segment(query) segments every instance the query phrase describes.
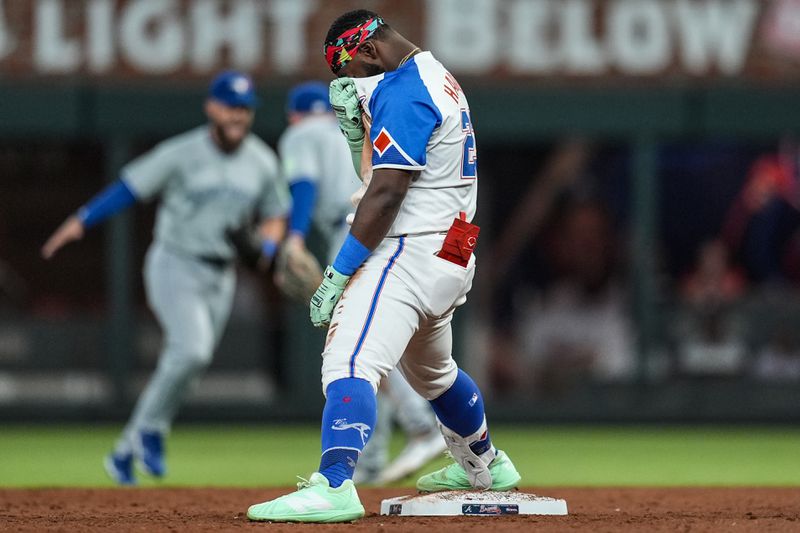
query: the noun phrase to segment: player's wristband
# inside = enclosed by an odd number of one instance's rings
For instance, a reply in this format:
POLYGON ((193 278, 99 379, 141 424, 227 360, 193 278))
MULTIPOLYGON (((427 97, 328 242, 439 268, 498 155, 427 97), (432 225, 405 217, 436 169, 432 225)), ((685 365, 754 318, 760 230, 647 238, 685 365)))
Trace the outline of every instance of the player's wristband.
POLYGON ((89 228, 101 222, 135 203, 136 197, 124 181, 119 180, 106 187, 76 213, 85 228, 89 228))
POLYGON ((347 237, 342 245, 336 258, 333 264, 333 268, 343 275, 349 276, 353 275, 369 256, 372 252, 358 240, 352 233, 348 233, 347 237))
POLYGON ((267 238, 262 241, 261 248, 261 252, 262 256, 269 260, 273 258, 278 248, 278 243, 272 239, 267 238))

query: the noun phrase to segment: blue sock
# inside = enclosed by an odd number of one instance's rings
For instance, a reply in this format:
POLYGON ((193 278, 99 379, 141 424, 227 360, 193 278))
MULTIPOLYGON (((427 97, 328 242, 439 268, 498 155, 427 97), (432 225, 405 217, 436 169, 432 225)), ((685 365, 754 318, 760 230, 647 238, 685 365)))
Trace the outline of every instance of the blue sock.
MULTIPOLYGON (((467 437, 477 432, 483 424, 485 417, 484 405, 481 393, 474 381, 463 370, 459 370, 457 378, 451 387, 443 394, 430 402, 435 414, 443 425, 463 437, 467 437)), ((485 434, 480 436, 478 440, 469 446, 476 455, 480 455, 491 448, 491 441, 487 430, 485 434)))
POLYGON ((359 455, 370 437, 377 418, 377 408, 376 397, 371 384, 367 381, 359 378, 343 378, 328 385, 326 392, 327 399, 322 418, 322 455, 319 470, 329 481, 331 487, 338 487, 347 479, 352 478, 359 455))

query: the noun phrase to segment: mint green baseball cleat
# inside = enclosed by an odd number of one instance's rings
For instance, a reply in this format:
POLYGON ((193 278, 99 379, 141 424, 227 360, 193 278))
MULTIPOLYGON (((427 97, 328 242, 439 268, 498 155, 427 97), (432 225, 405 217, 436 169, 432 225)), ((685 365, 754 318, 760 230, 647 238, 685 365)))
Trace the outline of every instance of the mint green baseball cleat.
POLYGON ((309 480, 303 480, 297 484, 299 490, 273 500, 250 506, 247 513, 249 519, 255 521, 320 523, 347 522, 362 518, 365 514, 365 509, 361 503, 352 480, 346 480, 340 487, 331 488, 328 479, 321 474, 316 472, 311 475, 309 480))
MULTIPOLYGON (((425 492, 438 492, 452 490, 475 490, 471 484, 464 468, 456 462, 439 470, 423 476, 418 480, 416 486, 418 490, 425 492)), ((516 487, 521 477, 511 461, 503 451, 498 450, 495 459, 488 465, 492 480, 492 484, 489 490, 496 491, 510 490, 516 487)))

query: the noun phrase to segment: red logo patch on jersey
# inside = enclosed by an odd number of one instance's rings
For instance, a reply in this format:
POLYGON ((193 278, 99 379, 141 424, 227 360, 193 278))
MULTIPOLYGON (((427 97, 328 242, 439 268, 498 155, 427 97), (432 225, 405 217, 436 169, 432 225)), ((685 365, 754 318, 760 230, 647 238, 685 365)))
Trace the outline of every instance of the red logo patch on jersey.
POLYGON ((381 157, 389 147, 392 144, 393 140, 386 130, 383 128, 373 143, 373 147, 378 153, 381 157))

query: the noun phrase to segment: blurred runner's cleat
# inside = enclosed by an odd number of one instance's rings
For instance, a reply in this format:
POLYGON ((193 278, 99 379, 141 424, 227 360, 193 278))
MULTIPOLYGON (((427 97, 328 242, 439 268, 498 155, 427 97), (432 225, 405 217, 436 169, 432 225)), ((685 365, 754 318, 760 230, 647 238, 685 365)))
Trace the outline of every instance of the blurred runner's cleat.
POLYGON ((122 455, 114 454, 110 454, 104 458, 104 465, 106 472, 113 481, 120 485, 136 485, 136 480, 133 473, 133 458, 132 454, 126 454, 122 455))
POLYGON ((381 485, 391 483, 410 475, 441 454, 447 449, 447 445, 438 428, 434 427, 431 432, 411 439, 402 451, 377 477, 375 484, 381 485))
POLYGON ((140 434, 140 446, 136 448, 136 458, 141 469, 148 474, 157 477, 163 477, 166 472, 166 467, 164 459, 164 441, 163 434, 159 432, 142 431, 140 434))

